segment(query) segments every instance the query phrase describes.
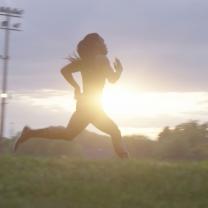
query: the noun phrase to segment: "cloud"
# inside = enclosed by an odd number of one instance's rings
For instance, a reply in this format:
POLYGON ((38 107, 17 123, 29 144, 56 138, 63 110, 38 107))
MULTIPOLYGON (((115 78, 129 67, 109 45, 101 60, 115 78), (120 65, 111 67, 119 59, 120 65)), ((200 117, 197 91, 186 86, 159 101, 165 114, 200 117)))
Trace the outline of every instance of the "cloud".
MULTIPOLYGON (((120 82, 121 84, 128 83, 136 90, 140 91, 167 92, 199 92, 206 92, 208 89, 207 79, 208 75, 208 61, 207 57, 208 51, 208 32, 207 23, 208 15, 207 11, 208 7, 208 2, 205 0, 157 0, 159 1, 146 0, 136 1, 116 0, 112 1, 108 0, 102 1, 90 0, 82 1, 54 0, 36 1, 21 0, 17 1, 10 1, 11 6, 24 9, 25 13, 22 20, 18 20, 22 23, 23 32, 17 33, 12 33, 11 39, 9 71, 9 90, 17 92, 28 90, 22 94, 17 96, 17 100, 9 105, 15 115, 20 115, 21 110, 26 111, 25 105, 29 109, 37 113, 35 108, 39 102, 39 108, 42 114, 47 113, 43 110, 43 101, 50 100, 55 99, 56 95, 42 92, 42 89, 46 89, 55 88, 63 96, 60 91, 71 90, 60 74, 60 68, 67 63, 65 57, 73 53, 79 40, 87 33, 97 31, 104 37, 108 46, 110 52, 109 57, 111 59, 116 56, 120 58, 125 68, 120 82), (29 102, 36 103, 36 106, 31 106, 29 102), (44 96, 39 97, 38 92, 44 96), (49 94, 48 98, 45 94, 49 94)), ((180 117, 172 115, 163 115, 149 121, 143 117, 132 119, 131 125, 135 124, 137 120, 141 125, 164 125, 166 120, 172 124, 192 117, 202 119, 206 119, 206 115, 207 105, 198 103, 199 109, 189 112, 183 112, 180 117)), ((4 37, 2 31, 0 34, 0 45, 2 45, 4 37)), ((57 109, 55 101, 53 100, 51 107, 57 109)), ((16 121, 23 124, 23 120, 15 117, 16 121)), ((0 1, 4 7, 5 1, 0 1)), ((122 124, 127 125, 127 122, 122 121, 122 124)), ((14 117, 10 114, 10 120, 14 117)), ((25 115, 29 115, 29 110, 25 115)), ((49 113, 46 117, 50 118, 49 113)))
MULTIPOLYGON (((130 109, 128 114, 107 112, 115 121, 115 122, 124 129, 148 128, 147 129, 155 128, 159 129, 165 126, 174 126, 182 122, 185 122, 191 120, 207 121, 208 115, 208 93, 204 92, 195 92, 189 93, 183 92, 185 93, 148 93, 138 94, 138 104, 135 94, 135 100, 130 100, 129 103, 134 103, 138 108, 133 110, 127 106, 125 107, 130 109)), ((44 90, 29 91, 31 90, 21 91, 16 91, 10 92, 12 99, 9 100, 8 110, 7 127, 11 122, 15 124, 17 129, 21 129, 25 124, 29 124, 35 128, 42 127, 49 125, 66 125, 72 113, 75 109, 75 102, 73 99, 73 94, 63 90, 49 89, 42 89, 44 90)))
MULTIPOLYGON (((58 1, 31 1, 22 0, 18 1, 11 1, 12 6, 25 9, 25 13, 22 21, 23 32, 12 35, 10 73, 11 71, 11 89, 26 87, 36 89, 49 88, 56 83, 60 90, 65 88, 61 79, 57 78, 60 67, 67 63, 63 58, 73 53, 79 40, 87 33, 96 31, 102 34, 109 46, 110 56, 119 56, 126 67, 125 80, 135 83, 141 88, 138 83, 142 83, 143 90, 174 91, 199 91, 208 90, 208 87, 206 78, 208 74, 207 70, 208 64, 207 57, 208 49, 208 29, 206 26, 208 15, 207 11, 208 5, 207 1, 202 0, 198 1, 192 0, 174 0, 167 1, 163 0, 155 1, 145 0, 139 1, 133 0, 130 2, 123 0, 109 1, 111 0, 101 1, 90 0, 84 1, 70 1, 66 0, 58 1)), ((0 36, 0 42, 3 42, 3 36, 0 36)))

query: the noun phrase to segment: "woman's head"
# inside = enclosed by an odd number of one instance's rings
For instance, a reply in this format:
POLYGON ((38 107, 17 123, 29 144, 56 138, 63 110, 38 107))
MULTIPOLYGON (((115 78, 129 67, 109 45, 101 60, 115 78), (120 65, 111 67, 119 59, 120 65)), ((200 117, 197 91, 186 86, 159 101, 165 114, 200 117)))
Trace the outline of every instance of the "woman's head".
POLYGON ((91 33, 87 35, 78 43, 77 48, 77 52, 80 58, 82 59, 86 59, 93 58, 97 55, 107 55, 107 48, 105 44, 104 39, 97 33, 91 33))

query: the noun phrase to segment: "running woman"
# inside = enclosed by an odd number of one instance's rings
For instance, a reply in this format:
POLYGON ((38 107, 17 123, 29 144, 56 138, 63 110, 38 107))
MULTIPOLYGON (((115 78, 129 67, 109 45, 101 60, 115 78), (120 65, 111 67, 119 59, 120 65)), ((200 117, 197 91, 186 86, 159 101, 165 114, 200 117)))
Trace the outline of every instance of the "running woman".
POLYGON ((119 59, 115 59, 114 66, 114 70, 111 66, 107 56, 108 51, 103 38, 98 33, 92 33, 85 36, 84 39, 79 42, 77 46, 77 55, 70 58, 70 63, 61 69, 61 73, 68 82, 74 89, 74 93, 76 101, 76 110, 73 114, 66 128, 55 127, 51 127, 40 129, 32 129, 25 126, 21 134, 16 143, 14 148, 16 151, 20 144, 32 138, 37 137, 51 139, 57 139, 72 140, 86 128, 89 124, 93 124, 97 128, 103 132, 111 136, 114 149, 116 154, 123 159, 128 157, 128 153, 123 146, 122 141, 121 133, 118 127, 104 111, 101 102, 101 97, 107 79, 111 83, 115 83, 120 78, 123 68, 119 59), (77 72, 80 72, 82 79, 82 90, 72 75, 77 72))

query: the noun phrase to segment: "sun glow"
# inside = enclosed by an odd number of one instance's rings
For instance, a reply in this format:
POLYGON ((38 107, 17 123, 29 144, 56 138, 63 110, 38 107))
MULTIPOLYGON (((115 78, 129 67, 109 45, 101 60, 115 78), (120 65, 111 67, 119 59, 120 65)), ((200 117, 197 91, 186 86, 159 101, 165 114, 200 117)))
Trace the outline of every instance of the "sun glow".
MULTIPOLYGON (((103 96, 103 105, 106 112, 110 115, 126 118, 133 117, 154 117, 162 115, 179 115, 183 113, 199 112, 207 108, 206 102, 204 102, 207 98, 207 93, 199 92, 158 92, 138 92, 134 90, 127 87, 117 86, 108 86, 105 90, 103 96)), ((55 111, 59 111, 61 110, 73 112, 74 111, 76 102, 73 98, 73 94, 66 91, 45 90, 40 93, 35 93, 32 95, 25 95, 17 96, 23 101, 35 106, 41 106, 55 111)))
MULTIPOLYGON (((103 105, 104 109, 110 117, 118 123, 120 128, 124 134, 131 134, 136 133, 148 135, 153 138, 165 125, 173 125, 192 119, 205 121, 207 120, 208 98, 208 93, 204 92, 145 92, 137 91, 133 88, 130 88, 126 86, 121 86, 108 85, 104 91, 103 100, 103 105)), ((36 113, 37 108, 53 115, 56 116, 62 115, 62 119, 68 119, 68 113, 72 114, 76 108, 76 102, 73 97, 73 91, 57 90, 52 90, 45 89, 40 91, 31 91, 13 95, 13 105, 18 106, 24 106, 24 109, 33 109, 36 113)))
POLYGON ((114 115, 127 116, 127 117, 132 116, 142 116, 149 117, 157 116, 163 114, 177 114, 195 111, 199 110, 199 104, 202 100, 204 98, 203 93, 187 93, 165 92, 136 92, 130 89, 126 88, 109 86, 104 93, 103 102, 104 107, 107 112, 114 115))

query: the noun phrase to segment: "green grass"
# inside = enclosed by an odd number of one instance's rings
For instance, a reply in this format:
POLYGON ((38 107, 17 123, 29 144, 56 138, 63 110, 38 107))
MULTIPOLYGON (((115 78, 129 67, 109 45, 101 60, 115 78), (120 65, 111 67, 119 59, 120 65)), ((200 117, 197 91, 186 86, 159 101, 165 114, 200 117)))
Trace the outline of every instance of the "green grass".
POLYGON ((145 208, 191 208, 208 207, 208 162, 190 162, 176 163, 130 160, 132 161, 121 161, 117 160, 107 161, 73 160, 67 158, 61 159, 46 159, 41 158, 4 156, 0 158, 0 207, 5 208, 62 208, 145 208))

